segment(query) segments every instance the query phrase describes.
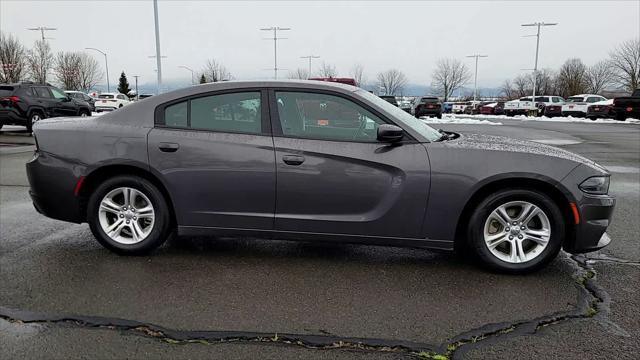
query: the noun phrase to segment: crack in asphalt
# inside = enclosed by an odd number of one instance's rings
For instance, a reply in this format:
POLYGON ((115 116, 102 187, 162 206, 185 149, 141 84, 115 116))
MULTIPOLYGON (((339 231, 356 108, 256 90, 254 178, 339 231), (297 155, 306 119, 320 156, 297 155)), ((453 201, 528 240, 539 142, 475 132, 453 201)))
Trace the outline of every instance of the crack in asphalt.
POLYGON ((572 320, 590 318, 600 322, 613 334, 629 337, 628 332, 609 320, 611 297, 596 281, 596 273, 590 264, 595 260, 622 263, 634 263, 608 257, 600 259, 589 258, 583 255, 573 255, 565 259, 575 270, 573 275, 578 292, 576 305, 573 310, 558 312, 527 320, 489 324, 458 334, 445 343, 438 345, 400 340, 335 336, 325 330, 318 330, 322 335, 269 332, 234 331, 199 331, 171 329, 156 325, 132 320, 104 317, 69 315, 53 315, 13 309, 0 306, 0 318, 13 323, 65 324, 81 327, 129 331, 173 344, 212 344, 239 342, 275 343, 305 347, 311 349, 349 349, 382 352, 394 352, 427 359, 460 359, 470 351, 499 341, 505 338, 533 334, 546 327, 572 320))

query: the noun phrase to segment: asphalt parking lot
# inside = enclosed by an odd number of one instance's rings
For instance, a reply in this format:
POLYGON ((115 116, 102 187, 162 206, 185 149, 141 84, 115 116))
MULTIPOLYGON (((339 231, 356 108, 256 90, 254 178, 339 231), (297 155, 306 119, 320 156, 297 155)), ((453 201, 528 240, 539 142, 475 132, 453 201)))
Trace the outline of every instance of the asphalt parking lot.
POLYGON ((78 225, 49 220, 36 212, 30 202, 24 164, 33 154, 32 137, 9 127, 0 132, 0 344, 4 358, 251 358, 386 359, 428 357, 476 359, 549 358, 575 359, 594 358, 636 359, 640 350, 640 165, 640 124, 561 123, 506 120, 499 126, 447 124, 434 125, 446 130, 504 135, 554 144, 588 157, 607 167, 613 174, 610 192, 619 198, 609 233, 614 241, 600 252, 574 257, 563 253, 552 265, 530 276, 510 276, 487 272, 453 255, 425 250, 339 244, 301 243, 252 239, 175 238, 150 257, 121 257, 107 251, 94 240, 86 224, 78 225))

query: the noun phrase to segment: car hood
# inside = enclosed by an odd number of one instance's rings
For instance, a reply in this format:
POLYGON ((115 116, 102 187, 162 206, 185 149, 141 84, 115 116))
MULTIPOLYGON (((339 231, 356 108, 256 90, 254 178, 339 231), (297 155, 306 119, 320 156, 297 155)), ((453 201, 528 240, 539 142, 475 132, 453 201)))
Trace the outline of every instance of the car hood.
POLYGON ((501 136, 478 134, 460 134, 460 137, 454 140, 450 140, 447 145, 453 147, 474 150, 480 150, 519 153, 543 156, 567 160, 597 168, 603 171, 607 171, 605 169, 591 160, 575 153, 556 147, 531 141, 517 139, 501 136))

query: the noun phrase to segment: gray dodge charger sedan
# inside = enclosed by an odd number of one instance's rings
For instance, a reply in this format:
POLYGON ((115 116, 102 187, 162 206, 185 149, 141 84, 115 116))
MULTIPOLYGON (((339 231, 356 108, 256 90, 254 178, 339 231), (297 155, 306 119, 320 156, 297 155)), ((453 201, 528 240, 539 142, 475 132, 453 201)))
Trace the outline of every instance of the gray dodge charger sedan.
POLYGON ((608 193, 610 174, 594 162, 562 149, 510 138, 438 131, 369 92, 347 85, 308 81, 258 81, 205 84, 154 96, 104 116, 87 119, 58 118, 38 122, 33 128, 37 148, 27 167, 31 196, 37 210, 48 217, 78 223, 87 222, 99 243, 120 254, 146 253, 160 246, 169 235, 232 235, 296 240, 350 242, 398 246, 416 246, 470 253, 489 267, 503 272, 520 273, 538 269, 553 259, 561 248, 571 253, 590 252, 606 246, 611 239, 605 233, 616 201, 608 193))

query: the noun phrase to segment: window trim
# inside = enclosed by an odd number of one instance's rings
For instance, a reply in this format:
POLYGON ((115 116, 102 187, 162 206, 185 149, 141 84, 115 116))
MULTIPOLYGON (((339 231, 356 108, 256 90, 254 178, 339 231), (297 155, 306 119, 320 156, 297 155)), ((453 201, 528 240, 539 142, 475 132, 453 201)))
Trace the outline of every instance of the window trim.
POLYGON ((279 117, 277 102, 275 92, 290 92, 309 93, 336 96, 352 102, 363 108, 376 116, 385 123, 397 126, 403 129, 405 137, 404 139, 393 144, 409 144, 418 143, 416 139, 405 129, 366 103, 354 97, 342 93, 329 90, 286 87, 267 87, 269 97, 270 119, 273 137, 286 138, 305 140, 322 141, 359 143, 368 144, 387 144, 377 140, 373 141, 366 141, 335 139, 308 137, 301 137, 286 135, 283 133, 279 117))
POLYGON ((205 92, 181 97, 161 104, 156 107, 154 113, 154 128, 195 131, 203 132, 236 134, 253 135, 271 135, 271 128, 269 118, 269 111, 268 96, 265 88, 254 87, 244 88, 228 89, 205 92), (258 133, 253 133, 241 131, 222 131, 213 129, 191 128, 191 101, 195 99, 206 97, 239 93, 251 93, 256 92, 260 93, 260 102, 261 110, 260 115, 261 131, 258 133), (187 101, 187 127, 166 125, 164 117, 165 110, 167 107, 187 101))

